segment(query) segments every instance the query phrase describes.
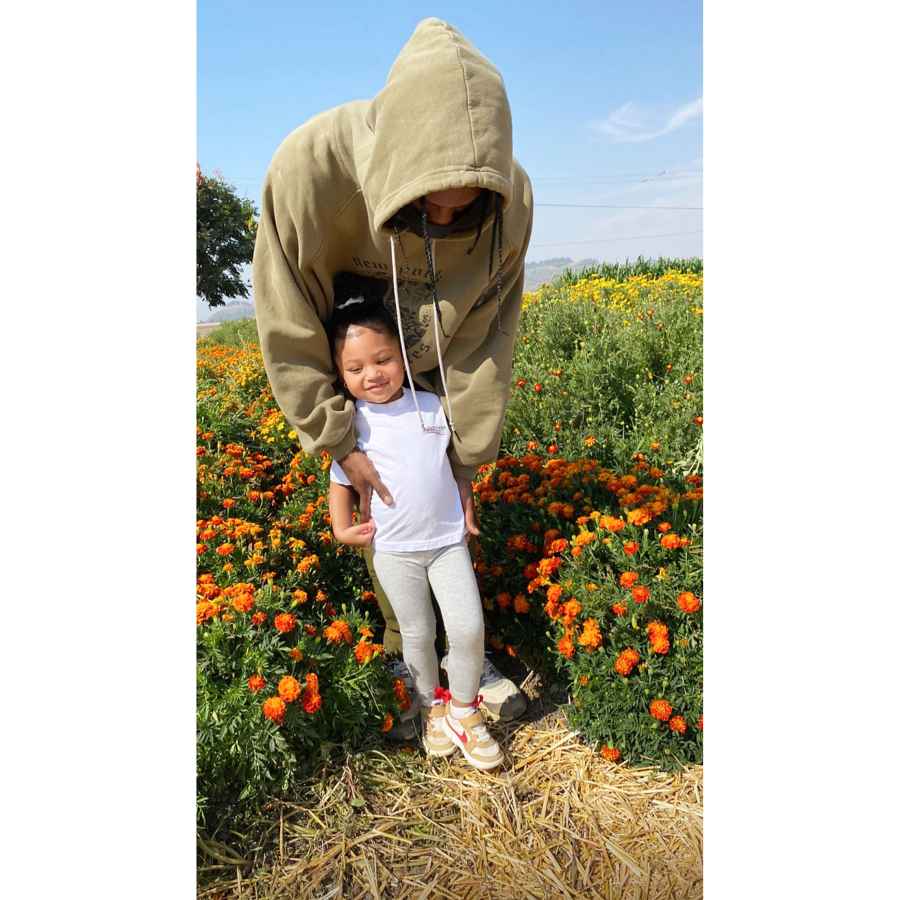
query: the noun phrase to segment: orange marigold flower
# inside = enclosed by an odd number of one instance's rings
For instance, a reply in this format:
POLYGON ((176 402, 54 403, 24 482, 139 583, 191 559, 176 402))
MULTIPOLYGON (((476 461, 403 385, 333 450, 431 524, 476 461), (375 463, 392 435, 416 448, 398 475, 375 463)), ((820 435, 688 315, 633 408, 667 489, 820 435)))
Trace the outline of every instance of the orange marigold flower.
POLYGON ((663 699, 655 699, 650 703, 649 712, 651 716, 663 722, 667 722, 673 712, 671 705, 663 699))
POLYGON ((637 553, 639 546, 637 542, 632 540, 630 540, 623 543, 622 547, 624 552, 628 555, 633 555, 637 553))
POLYGON ((382 649, 382 645, 370 643, 364 637, 356 645, 354 649, 354 655, 358 663, 361 665, 368 662, 382 649))
POLYGON ((239 612, 245 613, 250 612, 254 604, 254 598, 251 592, 243 591, 232 598, 232 606, 239 612))
POLYGON ((352 632, 350 626, 345 620, 337 619, 324 629, 323 634, 327 642, 337 644, 343 642, 348 644, 352 644, 352 632))
POLYGON ((669 726, 672 731, 681 735, 685 734, 687 727, 686 719, 679 715, 670 717, 669 726))
POLYGON ((569 659, 573 657, 575 652, 575 648, 571 640, 570 636, 567 634, 558 640, 557 647, 560 654, 569 659))
POLYGON ((611 609, 616 616, 624 616, 627 612, 627 608, 623 603, 617 602, 611 605, 611 609))
POLYGON ((292 676, 287 675, 281 678, 277 688, 279 697, 287 703, 292 702, 300 696, 301 690, 299 682, 292 676))
POLYGON ((298 646, 290 650, 290 656, 293 661, 302 661, 303 657, 303 653, 298 646))
POLYGON ((664 534, 671 530, 672 526, 671 523, 663 521, 665 522, 661 522, 656 526, 658 531, 663 534, 664 534))
POLYGON ((316 627, 311 624, 305 624, 304 627, 305 632, 309 635, 315 637, 317 633, 316 627))
POLYGON ((693 423, 698 426, 702 426, 704 421, 702 416, 697 416, 693 418, 693 423))
POLYGON ((638 580, 639 576, 637 572, 631 571, 626 571, 620 574, 619 581, 620 586, 626 589, 631 588, 638 580))
POLYGON ((597 649, 602 642, 602 635, 600 631, 598 622, 594 618, 589 618, 584 623, 582 632, 578 639, 578 643, 586 648, 590 651, 597 649))
POLYGON ((638 508, 627 512, 627 518, 629 523, 639 527, 649 522, 652 518, 652 514, 644 507, 640 507, 638 508))
POLYGON ((260 674, 254 674, 248 678, 247 684, 249 689, 252 693, 256 693, 263 689, 266 683, 265 679, 260 674))
POLYGON ((196 625, 202 624, 209 619, 214 618, 219 612, 220 608, 218 604, 204 600, 199 600, 196 605, 196 625))
POLYGON ((262 705, 263 715, 277 725, 282 725, 286 710, 286 706, 283 700, 279 697, 269 697, 262 705))
POLYGON ((697 722, 697 728, 701 731, 703 731, 703 715, 701 714, 697 722))
POLYGON ((548 549, 551 554, 560 554, 566 551, 568 547, 568 540, 561 538, 551 541, 548 549))
POLYGON ((383 724, 380 731, 387 733, 393 728, 394 721, 393 716, 389 711, 384 718, 383 724))
POLYGON ((544 577, 550 577, 562 564, 562 559, 557 556, 554 557, 541 559, 538 565, 537 570, 538 574, 544 577))
POLYGON ((543 387, 541 383, 535 383, 533 388, 534 392, 539 393, 543 390, 543 387))
POLYGON ((660 541, 661 546, 665 549, 678 549, 681 544, 681 539, 678 535, 673 533, 669 534, 667 533, 662 536, 660 541))
POLYGON ((605 759, 611 762, 618 762, 621 757, 621 753, 618 749, 609 745, 605 745, 600 748, 600 755, 605 759))
POLYGON ((257 611, 251 618, 252 624, 256 625, 260 625, 264 624, 267 620, 267 614, 261 611, 257 611))
POLYGON ((557 584, 553 584, 547 590, 547 600, 553 603, 557 603, 561 597, 563 592, 561 586, 557 584))
POLYGON ((619 533, 626 527, 626 523, 623 519, 616 517, 605 515, 598 520, 599 525, 613 533, 619 533))
POLYGON ((597 443, 597 439, 592 435, 588 435, 584 440, 584 446, 588 447, 592 447, 597 443))
POLYGON ((631 590, 632 597, 635 603, 644 603, 650 598, 650 589, 643 585, 634 585, 631 590))
POLYGON ((505 610, 511 605, 512 599, 509 593, 505 592, 502 592, 496 596, 495 601, 500 608, 505 610))
POLYGON ((225 509, 231 509, 235 505, 236 501, 231 498, 224 499, 222 504, 225 509))
POLYGON ((650 648, 652 652, 662 655, 666 655, 669 651, 670 647, 668 627, 663 623, 659 621, 653 621, 648 624, 646 629, 650 642, 650 648))
POLYGON ((393 684, 393 691, 402 712, 410 709, 411 701, 404 682, 401 678, 395 678, 393 684))
POLYGON ((582 674, 584 675, 579 676, 579 684, 582 686, 586 686, 589 682, 589 676, 582 674))
POLYGON ((530 605, 524 594, 520 593, 515 596, 513 603, 515 612, 518 614, 524 614, 528 613, 530 609, 530 605))
POLYGON ((319 690, 318 676, 314 673, 307 673, 305 681, 305 685, 301 694, 301 702, 304 709, 308 714, 313 714, 321 708, 322 702, 319 690))
POLYGON ((639 654, 632 648, 627 648, 619 654, 614 664, 614 668, 617 673, 623 676, 629 676, 634 667, 640 660, 639 654))
POLYGON ((376 602, 376 593, 367 590, 362 592, 362 602, 376 602))
POLYGON ((296 626, 296 619, 294 615, 290 613, 282 613, 275 616, 274 621, 274 627, 280 632, 286 634, 292 632, 296 626))
POLYGON ((569 600, 562 606, 564 618, 568 620, 567 624, 574 620, 582 610, 582 606, 578 600, 573 598, 569 600))
POLYGON ((691 592, 687 591, 679 594, 677 599, 677 603, 680 609, 686 613, 693 613, 700 609, 700 600, 691 592))
POLYGON ((231 543, 224 543, 217 547, 215 552, 220 556, 224 557, 230 555, 234 550, 234 545, 231 543))
POLYGON ((527 383, 525 379, 521 378, 519 378, 516 382, 516 387, 519 388, 523 388, 526 384, 527 383))
POLYGON ((299 589, 294 591, 292 595, 293 599, 296 604, 303 604, 308 601, 308 597, 307 592, 299 589))

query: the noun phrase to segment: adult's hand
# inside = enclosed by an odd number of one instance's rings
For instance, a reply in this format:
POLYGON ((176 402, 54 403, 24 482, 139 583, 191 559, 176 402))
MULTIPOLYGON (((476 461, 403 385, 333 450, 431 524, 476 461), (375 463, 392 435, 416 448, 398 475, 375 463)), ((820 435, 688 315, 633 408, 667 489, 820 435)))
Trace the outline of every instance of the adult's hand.
POLYGON ((467 543, 470 535, 480 536, 480 531, 475 508, 474 497, 471 483, 467 478, 456 479, 464 514, 466 529, 466 540, 467 543))
POLYGON ((363 451, 356 449, 337 461, 359 496, 359 504, 360 522, 367 522, 370 517, 370 510, 371 498, 373 489, 377 492, 382 501, 389 506, 393 506, 394 501, 390 493, 381 480, 379 475, 372 462, 363 451))

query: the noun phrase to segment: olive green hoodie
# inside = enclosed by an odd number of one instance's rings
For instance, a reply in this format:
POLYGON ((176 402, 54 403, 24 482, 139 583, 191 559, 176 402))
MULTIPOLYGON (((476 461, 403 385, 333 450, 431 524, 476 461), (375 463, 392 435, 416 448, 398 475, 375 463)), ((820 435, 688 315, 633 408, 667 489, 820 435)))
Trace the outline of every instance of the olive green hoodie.
POLYGON ((265 180, 253 270, 254 297, 262 354, 276 400, 307 452, 328 451, 339 460, 356 445, 353 403, 335 389, 336 374, 325 329, 333 309, 333 275, 344 270, 387 280, 386 305, 395 310, 393 278, 397 277, 402 334, 415 384, 439 395, 448 409, 435 343, 439 340, 454 426, 449 459, 456 475, 472 478, 477 466, 495 459, 510 385, 513 344, 520 315, 525 256, 532 227, 532 194, 528 176, 512 156, 512 123, 501 74, 456 29, 431 17, 421 22, 394 62, 383 90, 372 101, 355 101, 317 115, 291 133, 276 151, 265 180), (429 192, 454 188, 482 188, 490 192, 448 228, 428 224, 425 238, 411 203, 429 192), (434 293, 440 320, 434 323, 434 293))

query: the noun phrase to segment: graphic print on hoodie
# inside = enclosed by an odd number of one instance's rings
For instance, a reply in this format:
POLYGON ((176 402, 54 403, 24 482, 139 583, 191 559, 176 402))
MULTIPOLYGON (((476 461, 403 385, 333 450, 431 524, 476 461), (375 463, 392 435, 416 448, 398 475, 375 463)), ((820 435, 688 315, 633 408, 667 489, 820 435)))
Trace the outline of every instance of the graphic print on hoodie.
POLYGON ((509 387, 513 347, 521 306, 525 257, 533 219, 531 186, 526 174, 512 156, 512 123, 505 87, 497 69, 454 28, 432 17, 420 23, 392 66, 384 88, 370 101, 354 101, 317 115, 289 135, 275 153, 265 180, 253 270, 254 296, 262 354, 275 399, 307 452, 328 451, 339 460, 356 445, 352 403, 334 390, 335 377, 324 326, 331 314, 333 275, 343 270, 392 280, 391 242, 394 238, 402 322, 414 383, 439 395, 446 406, 435 343, 439 337, 456 429, 449 454, 454 473, 471 479, 478 465, 495 459, 509 387), (428 225, 428 248, 413 202, 428 193, 454 188, 481 188, 486 193, 449 226, 428 225), (440 322, 435 323, 429 271, 434 270, 440 322))

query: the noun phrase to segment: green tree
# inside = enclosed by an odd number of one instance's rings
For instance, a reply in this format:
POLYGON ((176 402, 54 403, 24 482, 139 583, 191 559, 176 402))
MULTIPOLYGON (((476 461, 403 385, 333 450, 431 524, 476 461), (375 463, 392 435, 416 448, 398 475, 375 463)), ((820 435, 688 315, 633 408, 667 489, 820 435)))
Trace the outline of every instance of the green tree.
POLYGON ((248 200, 237 196, 235 189, 219 176, 206 177, 197 165, 197 269, 196 294, 212 307, 224 305, 227 298, 248 297, 248 289, 242 277, 241 268, 252 261, 258 213, 254 204, 248 200))

